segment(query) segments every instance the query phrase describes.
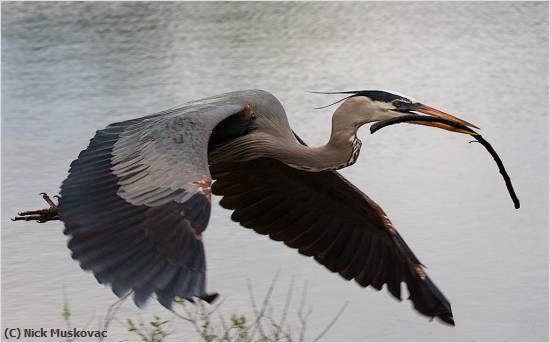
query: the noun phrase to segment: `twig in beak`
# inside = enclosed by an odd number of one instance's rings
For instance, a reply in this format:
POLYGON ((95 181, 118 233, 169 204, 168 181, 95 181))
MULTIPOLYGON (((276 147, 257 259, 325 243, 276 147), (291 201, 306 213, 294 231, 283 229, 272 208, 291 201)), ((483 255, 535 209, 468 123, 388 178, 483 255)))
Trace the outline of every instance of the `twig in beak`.
POLYGON ((425 116, 414 114, 410 114, 377 122, 370 127, 371 134, 372 134, 384 127, 395 124, 414 121, 429 122, 435 122, 445 124, 462 131, 466 131, 487 149, 495 161, 504 180, 508 191, 516 209, 520 208, 520 202, 515 192, 510 179, 500 158, 489 142, 484 139, 481 135, 464 125, 447 119, 442 118, 425 116))

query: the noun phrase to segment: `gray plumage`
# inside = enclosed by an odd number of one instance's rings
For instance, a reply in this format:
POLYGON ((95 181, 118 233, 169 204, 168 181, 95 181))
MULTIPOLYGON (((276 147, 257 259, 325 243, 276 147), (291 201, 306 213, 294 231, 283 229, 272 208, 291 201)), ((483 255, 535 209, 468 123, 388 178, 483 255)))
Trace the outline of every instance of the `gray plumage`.
POLYGON ((220 205, 234 211, 231 218, 241 224, 314 258, 330 270, 365 287, 369 285, 379 290, 386 284, 391 294, 401 300, 401 283, 405 282, 415 308, 421 313, 454 324, 449 302, 426 275, 420 263, 379 206, 334 170, 354 164, 362 144, 355 134, 362 125, 405 113, 405 108, 450 116, 398 95, 382 91, 358 92, 346 97, 333 116, 331 137, 325 146, 309 148, 290 128, 283 107, 272 94, 258 89, 228 93, 192 102, 145 117, 112 124, 96 133, 89 145, 71 165, 68 176, 62 184, 58 215, 65 225, 73 258, 79 261, 82 268, 93 272, 98 282, 110 285, 118 297, 133 291, 136 304, 141 307, 153 292, 161 304, 170 308, 174 297, 213 299, 206 291, 206 266, 202 235, 208 223, 211 206, 211 192, 223 196, 220 205))

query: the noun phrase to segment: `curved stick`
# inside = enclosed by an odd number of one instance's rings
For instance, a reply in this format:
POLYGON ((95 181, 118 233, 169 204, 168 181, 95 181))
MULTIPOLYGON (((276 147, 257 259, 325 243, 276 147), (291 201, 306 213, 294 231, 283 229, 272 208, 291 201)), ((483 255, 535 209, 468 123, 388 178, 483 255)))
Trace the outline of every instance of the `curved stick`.
POLYGON ((411 114, 380 121, 374 124, 370 128, 371 134, 372 134, 384 127, 398 123, 414 121, 429 122, 438 122, 463 130, 471 132, 470 135, 476 139, 481 144, 482 144, 491 155, 496 163, 504 180, 508 191, 516 209, 520 208, 520 202, 514 190, 509 176, 506 171, 502 161, 489 142, 484 139, 480 134, 463 125, 443 118, 431 117, 415 114, 411 114))

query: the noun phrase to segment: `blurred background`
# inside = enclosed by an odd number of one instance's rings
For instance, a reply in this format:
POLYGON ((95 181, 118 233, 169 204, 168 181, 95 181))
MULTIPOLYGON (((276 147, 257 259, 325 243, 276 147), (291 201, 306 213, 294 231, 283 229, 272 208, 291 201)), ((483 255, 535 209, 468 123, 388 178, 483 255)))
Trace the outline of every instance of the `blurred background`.
MULTIPOLYGON (((294 275, 297 291, 308 281, 308 302, 313 309, 308 326, 310 340, 327 324, 346 300, 351 303, 324 340, 493 341, 548 340, 548 2, 418 2, 220 3, 76 2, 72 3, 2 2, 2 274, 2 327, 62 327, 63 284, 75 327, 93 327, 117 297, 71 260, 60 221, 42 224, 8 221, 17 211, 44 207, 38 192, 57 193, 70 165, 97 129, 116 121, 142 116, 194 99, 239 89, 258 88, 272 92, 285 107, 291 126, 310 145, 323 145, 329 137, 332 108, 313 110, 338 98, 334 96, 311 94, 305 91, 337 91, 363 89, 391 89, 479 125, 484 136, 502 157, 523 206, 515 211, 494 161, 480 144, 468 144, 468 137, 437 129, 403 124, 386 129, 371 137, 366 127, 358 133, 364 144, 359 161, 341 172, 385 209, 394 223, 452 305, 457 327, 449 327, 416 314, 408 300, 398 302, 386 292, 360 288, 289 248, 231 222, 230 212, 215 204, 206 237, 209 290, 222 293, 224 313, 249 313, 250 307, 245 279, 250 279, 259 299, 279 269, 281 273, 273 298, 274 307, 283 307, 289 282, 294 275)), ((130 300, 121 307, 118 318, 171 318, 171 314, 153 300, 142 312, 130 300)), ((108 340, 134 339, 120 323, 112 323, 108 340)), ((186 323, 179 325, 170 339, 198 339, 186 323)))

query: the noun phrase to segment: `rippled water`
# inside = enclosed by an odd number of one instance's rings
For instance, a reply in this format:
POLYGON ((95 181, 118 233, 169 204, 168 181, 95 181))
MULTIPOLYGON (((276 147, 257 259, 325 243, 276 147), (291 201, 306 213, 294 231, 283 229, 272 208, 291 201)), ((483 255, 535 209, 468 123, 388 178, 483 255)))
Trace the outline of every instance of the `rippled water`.
MULTIPOLYGON (((198 98, 237 89, 260 88, 273 92, 285 106, 292 127, 311 145, 322 145, 329 137, 331 109, 313 110, 334 98, 304 92, 310 90, 393 89, 476 123, 503 158, 522 202, 521 210, 514 210, 496 166, 484 149, 463 136, 429 128, 404 125, 389 128, 371 137, 365 128, 359 132, 364 144, 359 161, 342 173, 382 205, 453 306, 457 326, 453 329, 415 314, 407 300, 399 304, 384 291, 378 292, 349 283, 287 247, 241 228, 229 219, 230 212, 215 205, 209 228, 205 234, 210 288, 225 295, 224 312, 246 312, 250 309, 245 280, 250 278, 259 297, 279 268, 282 273, 273 299, 275 307, 282 308, 289 280, 295 274, 297 293, 304 281, 308 281, 308 301, 314 309, 309 321, 310 339, 321 330, 347 299, 352 302, 325 339, 341 340, 548 340, 548 3, 375 3, 88 3, 2 3, 2 327, 63 327, 61 312, 64 284, 76 327, 84 327, 90 318, 101 316, 116 297, 70 259, 60 223, 11 223, 8 218, 20 210, 43 206, 37 192, 57 192, 70 164, 97 129, 118 120, 140 116, 198 98)), ((153 302, 141 313, 130 301, 123 306, 118 318, 150 318, 154 312, 170 319, 170 314, 153 302)), ((119 323, 112 324, 109 340, 132 338, 119 323)), ((197 338, 185 323, 171 336, 175 339, 197 338)))

